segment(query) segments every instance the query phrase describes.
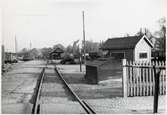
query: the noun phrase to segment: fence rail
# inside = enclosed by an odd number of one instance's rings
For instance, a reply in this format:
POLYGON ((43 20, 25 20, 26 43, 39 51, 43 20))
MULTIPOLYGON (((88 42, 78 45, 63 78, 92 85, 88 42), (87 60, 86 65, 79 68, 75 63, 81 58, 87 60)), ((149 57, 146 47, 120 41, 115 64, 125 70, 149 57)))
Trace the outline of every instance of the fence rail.
POLYGON ((154 95, 155 81, 155 72, 154 74, 153 65, 156 69, 160 69, 161 70, 159 80, 160 81, 159 86, 159 94, 162 95, 166 94, 166 73, 165 62, 131 62, 127 62, 124 58, 123 63, 123 82, 124 96, 150 96, 154 95))

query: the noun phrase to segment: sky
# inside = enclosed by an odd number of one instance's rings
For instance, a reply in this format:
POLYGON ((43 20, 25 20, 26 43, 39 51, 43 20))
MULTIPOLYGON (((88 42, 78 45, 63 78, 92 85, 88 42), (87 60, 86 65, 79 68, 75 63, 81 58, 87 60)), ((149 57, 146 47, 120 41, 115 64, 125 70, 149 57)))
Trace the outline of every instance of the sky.
POLYGON ((5 50, 15 52, 15 38, 16 36, 18 50, 21 50, 23 48, 30 48, 30 42, 33 48, 53 47, 53 45, 60 43, 65 46, 72 45, 73 41, 80 39, 80 42, 83 38, 82 27, 82 10, 85 14, 85 28, 86 40, 92 40, 96 42, 104 41, 108 39, 108 38, 125 36, 127 33, 133 35, 138 32, 141 27, 145 27, 151 30, 152 32, 159 29, 158 26, 157 20, 163 17, 167 17, 167 0, 2 0, 0 6, 0 25, 2 30, 0 34, 2 39, 1 41, 5 46, 5 50))

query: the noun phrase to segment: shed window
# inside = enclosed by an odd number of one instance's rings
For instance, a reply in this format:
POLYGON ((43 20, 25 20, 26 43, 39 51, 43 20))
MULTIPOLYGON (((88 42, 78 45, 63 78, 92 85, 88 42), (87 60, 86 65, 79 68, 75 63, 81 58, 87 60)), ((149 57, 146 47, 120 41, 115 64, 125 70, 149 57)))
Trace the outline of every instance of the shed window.
POLYGON ((147 58, 147 53, 139 53, 139 58, 147 58))

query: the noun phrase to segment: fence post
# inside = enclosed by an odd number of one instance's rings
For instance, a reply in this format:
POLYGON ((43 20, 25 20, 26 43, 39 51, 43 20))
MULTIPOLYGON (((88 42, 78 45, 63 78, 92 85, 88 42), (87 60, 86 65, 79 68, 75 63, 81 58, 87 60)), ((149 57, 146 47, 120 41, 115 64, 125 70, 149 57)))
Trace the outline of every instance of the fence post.
POLYGON ((155 87, 154 91, 155 89, 154 96, 154 108, 153 113, 157 113, 158 111, 158 102, 159 88, 159 83, 160 71, 161 73, 160 68, 157 72, 155 66, 153 66, 154 71, 155 75, 154 73, 155 77, 155 87))
POLYGON ((123 85, 122 83, 123 87, 123 97, 127 97, 128 96, 127 93, 127 77, 126 64, 126 59, 122 59, 123 69, 123 74, 122 81, 123 85))

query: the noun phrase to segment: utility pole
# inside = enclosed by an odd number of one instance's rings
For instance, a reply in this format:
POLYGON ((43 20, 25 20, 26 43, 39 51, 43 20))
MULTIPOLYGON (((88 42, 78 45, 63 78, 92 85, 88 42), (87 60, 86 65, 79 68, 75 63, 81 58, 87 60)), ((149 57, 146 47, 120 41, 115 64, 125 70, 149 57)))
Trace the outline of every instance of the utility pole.
POLYGON ((80 47, 78 45, 79 49, 79 55, 80 67, 80 72, 82 72, 82 52, 80 47))
POLYGON ((32 48, 32 44, 30 40, 30 51, 32 48))
POLYGON ((84 16, 84 11, 82 12, 83 20, 83 44, 84 56, 84 62, 86 65, 86 54, 85 56, 86 50, 85 37, 85 29, 84 16))
POLYGON ((15 36, 15 47, 16 59, 17 57, 17 43, 16 34, 15 36))

